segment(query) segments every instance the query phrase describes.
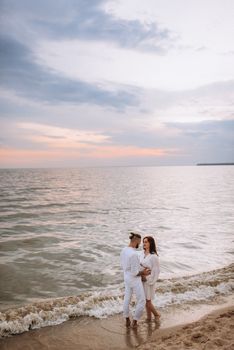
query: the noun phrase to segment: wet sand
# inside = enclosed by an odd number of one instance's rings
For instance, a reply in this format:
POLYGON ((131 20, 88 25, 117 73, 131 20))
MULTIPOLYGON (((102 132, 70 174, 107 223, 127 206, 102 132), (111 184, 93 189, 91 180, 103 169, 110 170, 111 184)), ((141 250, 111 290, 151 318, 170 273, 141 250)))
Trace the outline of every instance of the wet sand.
POLYGON ((196 322, 182 326, 172 327, 172 328, 156 331, 148 342, 138 347, 138 349, 143 350, 157 349, 158 350, 183 350, 187 349, 196 350, 214 350, 218 349, 229 350, 234 350, 234 305, 233 307, 225 308, 210 314, 196 322))
POLYGON ((201 349, 207 350, 224 349, 229 350, 234 349, 234 304, 232 298, 232 304, 226 302, 218 305, 202 305, 192 309, 182 310, 175 309, 162 315, 160 322, 155 322, 147 323, 143 317, 137 330, 130 329, 126 329, 124 325, 123 318, 119 315, 100 320, 89 318, 74 319, 57 326, 47 327, 37 330, 33 330, 25 333, 0 340, 0 349, 3 350, 69 350, 101 350, 106 349, 121 350, 137 348, 143 350, 155 349, 160 350, 177 350, 190 349, 194 350, 201 349))

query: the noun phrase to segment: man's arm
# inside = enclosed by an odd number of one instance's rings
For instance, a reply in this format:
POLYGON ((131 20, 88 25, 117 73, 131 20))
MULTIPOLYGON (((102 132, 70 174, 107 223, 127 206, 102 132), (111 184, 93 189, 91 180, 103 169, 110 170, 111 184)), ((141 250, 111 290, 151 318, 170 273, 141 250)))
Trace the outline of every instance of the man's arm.
POLYGON ((133 254, 131 258, 131 274, 136 277, 137 276, 146 276, 150 274, 150 270, 146 268, 145 267, 142 271, 140 268, 140 264, 139 259, 137 255, 138 254, 133 254))
POLYGON ((144 277, 150 275, 151 271, 149 268, 144 268, 144 270, 139 271, 137 275, 138 276, 144 277))

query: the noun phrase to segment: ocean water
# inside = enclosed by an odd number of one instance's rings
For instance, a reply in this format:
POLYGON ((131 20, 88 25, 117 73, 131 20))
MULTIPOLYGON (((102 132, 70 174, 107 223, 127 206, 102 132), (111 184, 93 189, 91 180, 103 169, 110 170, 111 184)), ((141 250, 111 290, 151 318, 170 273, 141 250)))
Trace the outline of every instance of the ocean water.
POLYGON ((210 167, 130 167, 108 168, 56 169, 17 169, 0 170, 0 334, 19 333, 29 329, 61 323, 71 317, 86 316, 104 317, 121 312, 123 295, 123 278, 119 263, 119 255, 122 248, 128 244, 128 235, 131 230, 139 232, 142 236, 150 234, 156 238, 160 259, 161 272, 156 293, 155 304, 160 308, 207 301, 218 296, 228 295, 233 292, 234 251, 233 242, 234 220, 233 210, 234 198, 234 166, 212 166, 210 167))

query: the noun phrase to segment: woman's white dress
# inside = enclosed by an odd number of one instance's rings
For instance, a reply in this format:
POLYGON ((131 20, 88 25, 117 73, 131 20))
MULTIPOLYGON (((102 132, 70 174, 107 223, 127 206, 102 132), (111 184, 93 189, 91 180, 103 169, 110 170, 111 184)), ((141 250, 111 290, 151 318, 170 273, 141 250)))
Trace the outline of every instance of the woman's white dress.
POLYGON ((151 254, 145 255, 143 251, 140 257, 140 262, 142 267, 146 267, 150 269, 151 270, 151 274, 150 275, 146 277, 146 282, 143 282, 144 292, 145 290, 145 295, 147 300, 153 300, 155 296, 156 282, 158 278, 160 270, 159 263, 159 259, 157 255, 155 254, 151 254))

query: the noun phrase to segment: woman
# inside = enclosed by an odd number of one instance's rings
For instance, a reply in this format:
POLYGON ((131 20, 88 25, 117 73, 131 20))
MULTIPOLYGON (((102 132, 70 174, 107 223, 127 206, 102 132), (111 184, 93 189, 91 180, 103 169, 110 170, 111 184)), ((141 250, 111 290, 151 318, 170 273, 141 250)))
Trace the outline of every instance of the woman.
POLYGON ((159 260, 158 256, 155 242, 154 238, 150 236, 146 236, 143 240, 143 247, 144 251, 141 255, 140 260, 141 264, 144 268, 148 268, 151 270, 151 274, 148 276, 142 276, 142 278, 145 294, 146 300, 146 304, 147 320, 150 322, 152 313, 156 318, 160 317, 159 311, 157 311, 152 303, 153 298, 154 300, 155 294, 156 282, 158 278, 160 269, 159 268, 159 260))

